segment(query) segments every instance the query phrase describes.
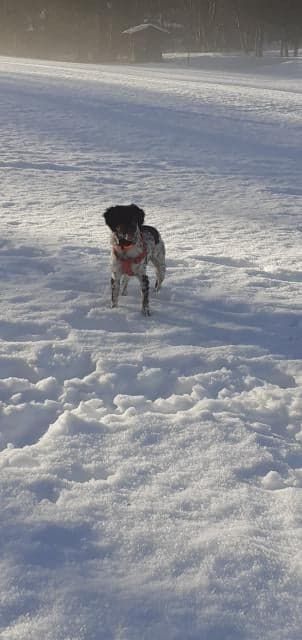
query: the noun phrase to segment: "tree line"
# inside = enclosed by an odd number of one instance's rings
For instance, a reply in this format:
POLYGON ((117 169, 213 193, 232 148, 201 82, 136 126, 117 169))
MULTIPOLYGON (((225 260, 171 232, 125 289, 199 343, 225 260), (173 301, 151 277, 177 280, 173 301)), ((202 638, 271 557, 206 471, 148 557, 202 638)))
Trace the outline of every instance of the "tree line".
POLYGON ((167 48, 188 51, 227 51, 240 49, 247 54, 253 53, 257 56, 262 56, 265 48, 279 42, 281 56, 297 55, 302 41, 302 0, 0 0, 0 54, 34 56, 98 62, 121 59, 126 53, 125 39, 122 34, 123 30, 146 21, 151 22, 168 30, 167 48))

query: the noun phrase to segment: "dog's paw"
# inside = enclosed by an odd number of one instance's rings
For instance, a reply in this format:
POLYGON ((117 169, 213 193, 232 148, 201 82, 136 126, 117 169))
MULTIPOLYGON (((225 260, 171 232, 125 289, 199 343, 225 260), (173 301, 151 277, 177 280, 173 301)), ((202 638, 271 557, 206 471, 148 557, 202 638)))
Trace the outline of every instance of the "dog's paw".
POLYGON ((149 317, 151 314, 150 309, 148 308, 144 308, 142 309, 142 313, 145 317, 149 317))
POLYGON ((156 281, 158 280, 156 280, 154 288, 155 292, 158 292, 161 288, 161 284, 163 283, 156 281))

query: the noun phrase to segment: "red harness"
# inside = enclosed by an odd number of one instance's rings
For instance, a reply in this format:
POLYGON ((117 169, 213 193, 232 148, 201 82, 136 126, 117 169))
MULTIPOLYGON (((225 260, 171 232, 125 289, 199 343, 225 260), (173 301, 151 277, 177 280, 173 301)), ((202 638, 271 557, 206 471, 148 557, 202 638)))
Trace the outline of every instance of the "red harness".
POLYGON ((115 256, 119 259, 122 269, 123 274, 130 276, 136 275, 133 272, 133 265, 138 264, 146 258, 147 252, 146 246, 144 241, 142 237, 143 250, 138 256, 134 257, 125 258, 119 253, 118 249, 119 247, 122 251, 126 251, 130 249, 136 245, 118 245, 118 247, 114 247, 114 252, 115 256))

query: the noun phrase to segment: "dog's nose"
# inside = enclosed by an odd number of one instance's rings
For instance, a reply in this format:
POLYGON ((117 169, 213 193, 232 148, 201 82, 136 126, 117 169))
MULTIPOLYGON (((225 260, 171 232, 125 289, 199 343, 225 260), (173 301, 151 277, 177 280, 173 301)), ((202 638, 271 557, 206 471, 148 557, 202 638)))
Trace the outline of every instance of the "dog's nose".
POLYGON ((135 233, 135 232, 131 230, 127 230, 129 231, 121 232, 119 235, 120 238, 124 240, 131 241, 133 240, 135 233))

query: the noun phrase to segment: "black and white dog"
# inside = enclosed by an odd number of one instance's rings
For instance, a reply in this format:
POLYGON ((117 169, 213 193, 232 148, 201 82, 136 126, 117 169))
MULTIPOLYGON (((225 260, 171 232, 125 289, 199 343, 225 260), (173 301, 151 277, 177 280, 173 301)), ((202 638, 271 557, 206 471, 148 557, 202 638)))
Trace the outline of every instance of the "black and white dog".
POLYGON ((136 276, 140 282, 142 294, 142 311, 144 315, 150 315, 149 302, 149 279, 147 275, 147 264, 149 260, 153 263, 156 273, 155 290, 159 290, 165 276, 165 247, 159 232, 153 227, 144 225, 145 212, 134 204, 124 206, 120 205, 108 208, 104 214, 105 221, 112 231, 111 241, 112 251, 111 301, 113 307, 117 307, 120 290, 122 295, 126 295, 129 277, 136 276))

